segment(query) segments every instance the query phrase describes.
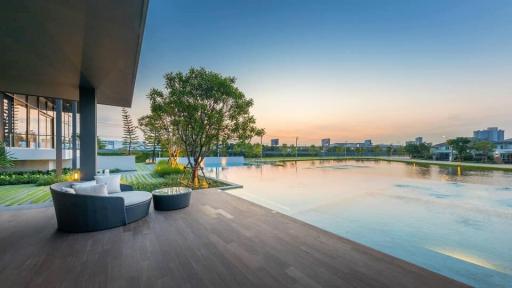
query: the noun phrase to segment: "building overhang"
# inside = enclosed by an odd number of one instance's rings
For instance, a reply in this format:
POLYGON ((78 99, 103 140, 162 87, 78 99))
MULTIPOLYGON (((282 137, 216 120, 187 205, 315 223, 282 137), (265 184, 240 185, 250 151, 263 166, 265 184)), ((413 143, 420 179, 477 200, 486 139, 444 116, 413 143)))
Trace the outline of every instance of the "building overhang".
POLYGON ((148 0, 100 0, 79 0, 75 1, 59 0, 8 0, 3 3, 0 12, 2 23, 0 27, 0 66, 2 70, 0 74, 0 91, 74 100, 78 100, 80 87, 95 89, 98 104, 102 104, 126 107, 131 106, 148 4, 148 0))

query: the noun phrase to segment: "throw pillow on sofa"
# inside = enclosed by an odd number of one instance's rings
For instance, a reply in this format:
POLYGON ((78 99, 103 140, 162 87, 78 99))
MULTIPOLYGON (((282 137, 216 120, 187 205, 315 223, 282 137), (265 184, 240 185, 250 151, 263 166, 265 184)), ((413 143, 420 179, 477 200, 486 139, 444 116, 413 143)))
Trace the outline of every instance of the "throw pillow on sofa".
POLYGON ((105 184, 96 184, 94 185, 85 185, 77 186, 73 189, 76 191, 76 194, 84 195, 101 196, 108 196, 107 187, 105 184))
POLYGON ((76 189, 78 187, 82 187, 95 185, 97 184, 95 180, 90 180, 92 181, 78 182, 72 183, 71 188, 76 189))
POLYGON ((99 184, 104 184, 107 186, 107 190, 109 194, 122 192, 121 191, 120 183, 121 177, 121 175, 110 175, 106 176, 95 176, 96 183, 99 184))
POLYGON ((63 192, 69 193, 72 194, 76 194, 75 190, 72 188, 66 187, 64 187, 60 190, 63 192))

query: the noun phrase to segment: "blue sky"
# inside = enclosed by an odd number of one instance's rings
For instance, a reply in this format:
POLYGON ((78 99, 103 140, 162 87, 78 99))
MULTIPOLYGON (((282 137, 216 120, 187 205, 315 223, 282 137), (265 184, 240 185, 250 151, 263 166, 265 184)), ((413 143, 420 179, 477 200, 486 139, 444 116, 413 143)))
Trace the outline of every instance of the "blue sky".
MULTIPOLYGON (((512 133, 511 109, 512 105, 512 1, 264 1, 177 1, 151 0, 149 8, 132 110, 135 118, 148 112, 145 96, 151 87, 162 88, 164 72, 186 70, 192 66, 201 66, 237 78, 239 87, 255 101, 254 113, 260 126, 267 129, 268 138, 277 137, 291 143, 297 135, 303 144, 318 144, 320 138, 329 137, 336 141, 355 141, 370 138, 379 143, 397 143, 420 135, 434 142, 442 141, 442 136, 470 135, 472 130, 497 125, 512 133)), ((99 132, 102 137, 119 137, 120 117, 115 109, 101 107, 99 115, 103 127, 99 132)))

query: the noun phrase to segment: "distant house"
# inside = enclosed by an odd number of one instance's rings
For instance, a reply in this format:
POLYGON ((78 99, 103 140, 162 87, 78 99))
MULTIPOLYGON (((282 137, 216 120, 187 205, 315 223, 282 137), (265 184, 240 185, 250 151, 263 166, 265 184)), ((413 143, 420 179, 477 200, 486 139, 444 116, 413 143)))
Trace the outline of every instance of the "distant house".
POLYGON ((449 145, 445 142, 444 143, 440 143, 432 146, 431 151, 431 155, 432 153, 433 160, 442 161, 452 161, 453 159, 454 152, 449 145))
POLYGON ((505 163, 509 164, 512 163, 512 138, 502 141, 496 143, 496 148, 494 152, 494 158, 496 162, 501 163, 505 163))

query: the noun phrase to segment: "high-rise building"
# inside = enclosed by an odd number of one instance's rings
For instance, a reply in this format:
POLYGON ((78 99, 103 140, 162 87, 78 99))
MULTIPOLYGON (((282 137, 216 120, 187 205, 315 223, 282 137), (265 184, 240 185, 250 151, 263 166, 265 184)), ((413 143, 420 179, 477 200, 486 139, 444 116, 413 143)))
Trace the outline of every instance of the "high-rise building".
POLYGON ((324 148, 328 148, 330 145, 330 138, 323 138, 325 139, 321 139, 321 147, 324 148))
POLYGON ((275 139, 271 139, 271 146, 279 146, 279 139, 277 138, 273 138, 275 139))
POLYGON ((476 139, 483 141, 497 142, 504 141, 504 130, 500 129, 497 128, 499 127, 490 127, 484 130, 477 130, 473 132, 473 137, 476 139))

